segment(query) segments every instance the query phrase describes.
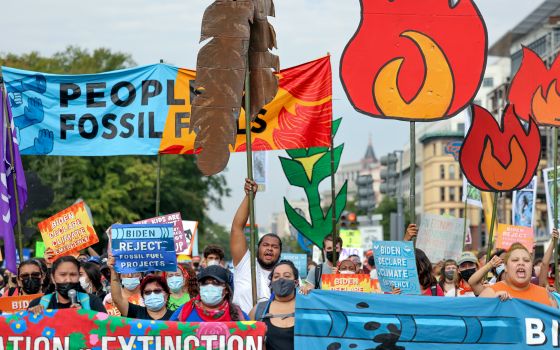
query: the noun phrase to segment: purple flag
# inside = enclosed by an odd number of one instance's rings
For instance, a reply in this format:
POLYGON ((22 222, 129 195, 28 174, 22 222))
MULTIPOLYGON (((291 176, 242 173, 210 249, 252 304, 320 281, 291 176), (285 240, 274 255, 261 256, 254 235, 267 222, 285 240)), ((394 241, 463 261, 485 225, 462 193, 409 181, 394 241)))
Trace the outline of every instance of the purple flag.
POLYGON ((2 162, 0 165, 0 236, 4 241, 4 249, 6 265, 7 269, 14 273, 17 273, 16 264, 16 248, 14 230, 17 219, 15 195, 13 176, 15 171, 17 182, 17 191, 19 198, 19 211, 22 211, 27 200, 27 188, 18 145, 17 135, 14 127, 10 105, 3 90, 0 102, 0 121, 1 119, 0 147, 2 162), (12 127, 11 133, 13 141, 14 160, 11 156, 5 117, 8 118, 12 127), (6 116, 6 109, 8 112, 6 116))

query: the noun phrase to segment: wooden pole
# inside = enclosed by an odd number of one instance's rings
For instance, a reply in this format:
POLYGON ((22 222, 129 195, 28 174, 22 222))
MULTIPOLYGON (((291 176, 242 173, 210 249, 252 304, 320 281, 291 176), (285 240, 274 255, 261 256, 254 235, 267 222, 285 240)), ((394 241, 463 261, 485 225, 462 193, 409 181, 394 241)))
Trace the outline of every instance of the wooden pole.
MULTIPOLYGON (((250 180, 253 180, 252 151, 251 123, 250 98, 250 77, 249 62, 247 58, 246 64, 245 85, 245 106, 246 140, 247 175, 250 180)), ((254 197, 253 189, 251 185, 249 196, 249 212, 250 234, 250 258, 252 290, 252 295, 253 305, 256 305, 257 301, 256 274, 256 237, 255 226, 254 197)))
POLYGON ((467 200, 468 195, 467 193, 465 197, 464 208, 464 221, 463 244, 463 251, 465 251, 465 247, 466 245, 465 240, 466 242, 467 228, 467 213, 468 207, 467 200))
MULTIPOLYGON (((410 199, 409 203, 410 209, 409 207, 410 213, 410 223, 416 223, 415 208, 415 184, 416 166, 415 161, 416 163, 416 151, 415 122, 411 121, 410 124, 410 199)), ((416 242, 416 236, 413 239, 414 246, 416 242)))
MULTIPOLYGON (((155 216, 159 216, 160 214, 160 190, 161 170, 161 155, 158 151, 157 158, 156 187, 156 201, 155 216)), ((160 63, 163 63, 163 59, 160 59, 160 63)))
MULTIPOLYGON (((336 200, 335 176, 334 145, 334 135, 331 130, 331 150, 330 154, 331 176, 331 194, 332 224, 333 246, 333 251, 336 252, 337 233, 336 200)), ((333 254, 333 259, 332 263, 334 268, 336 266, 337 254, 333 254)))

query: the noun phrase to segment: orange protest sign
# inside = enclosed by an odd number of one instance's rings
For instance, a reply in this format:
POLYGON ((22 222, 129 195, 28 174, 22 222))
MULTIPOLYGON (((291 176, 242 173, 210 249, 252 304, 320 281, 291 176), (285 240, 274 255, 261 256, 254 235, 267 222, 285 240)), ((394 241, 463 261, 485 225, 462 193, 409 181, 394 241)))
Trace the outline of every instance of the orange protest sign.
POLYGON ((365 274, 322 274, 322 289, 325 290, 341 291, 362 292, 380 292, 379 282, 376 280, 371 280, 369 275, 365 274))
POLYGON ((69 253, 73 253, 97 243, 99 240, 91 222, 90 218, 84 206, 84 202, 80 202, 39 223, 38 226, 44 241, 46 248, 52 249, 55 258, 69 253))
POLYGON ((0 298, 0 311, 3 313, 13 313, 22 310, 27 310, 28 306, 31 301, 42 296, 44 294, 34 294, 30 295, 24 295, 9 297, 4 297, 0 298))
POLYGON ((523 244, 529 251, 533 251, 534 237, 534 233, 531 227, 516 226, 503 224, 498 224, 496 240, 496 248, 509 249, 511 245, 517 242, 523 244))

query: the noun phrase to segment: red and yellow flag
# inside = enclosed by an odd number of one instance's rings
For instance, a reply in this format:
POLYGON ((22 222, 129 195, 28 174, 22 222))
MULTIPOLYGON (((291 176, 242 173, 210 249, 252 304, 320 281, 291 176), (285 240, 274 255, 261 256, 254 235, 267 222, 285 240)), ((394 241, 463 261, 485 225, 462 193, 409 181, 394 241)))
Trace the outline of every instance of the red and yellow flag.
MULTIPOLYGON (((332 76, 329 56, 328 56, 297 66, 285 69, 277 73, 279 80, 279 88, 275 99, 270 103, 264 106, 252 124, 252 146, 254 151, 291 149, 315 147, 330 147, 330 141, 332 114, 332 76)), ((169 108, 160 148, 160 153, 169 154, 189 154, 196 153, 194 148, 195 134, 190 132, 186 129, 176 128, 177 124, 190 123, 191 100, 192 94, 191 83, 195 78, 195 71, 184 69, 179 69, 175 87, 175 95, 177 99, 185 99, 186 103, 182 105, 176 105, 169 108), (183 118, 177 119, 181 114, 183 118)), ((238 152, 245 151, 245 115, 243 109, 238 121, 237 140, 235 146, 231 148, 231 152, 238 152)))

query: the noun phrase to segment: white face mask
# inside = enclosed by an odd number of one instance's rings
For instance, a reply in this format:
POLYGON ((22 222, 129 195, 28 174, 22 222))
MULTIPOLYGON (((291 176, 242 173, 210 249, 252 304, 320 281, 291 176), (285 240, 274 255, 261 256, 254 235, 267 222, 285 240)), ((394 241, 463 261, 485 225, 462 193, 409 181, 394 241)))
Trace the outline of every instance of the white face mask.
POLYGON ((89 291, 90 286, 90 282, 87 281, 87 277, 86 276, 82 276, 80 277, 79 278, 79 282, 81 286, 85 291, 89 291))
POLYGON ((346 271, 340 271, 340 274, 355 274, 355 272, 348 270, 344 270, 346 271))
POLYGON ((207 260, 207 266, 210 266, 219 265, 219 261, 217 260, 211 259, 213 260, 207 260))

